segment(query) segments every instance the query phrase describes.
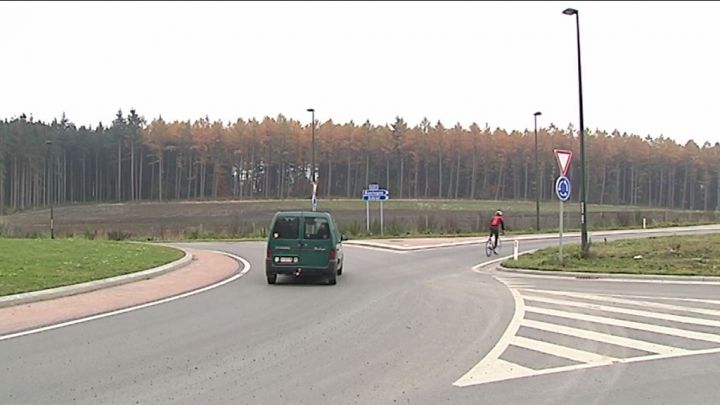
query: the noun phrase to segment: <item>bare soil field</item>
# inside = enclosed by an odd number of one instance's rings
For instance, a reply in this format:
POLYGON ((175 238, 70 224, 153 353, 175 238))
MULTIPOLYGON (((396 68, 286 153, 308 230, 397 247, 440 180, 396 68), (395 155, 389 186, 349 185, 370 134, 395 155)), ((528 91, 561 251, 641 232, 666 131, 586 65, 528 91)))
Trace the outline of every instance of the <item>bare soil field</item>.
MULTIPOLYGON (((84 237, 89 238, 166 240, 220 238, 248 238, 263 237, 274 213, 281 210, 310 210, 310 202, 305 200, 244 200, 239 201, 153 202, 63 206, 54 208, 55 232, 58 237, 84 237)), ((383 204, 385 236, 421 235, 444 235, 484 233, 490 218, 497 208, 504 210, 507 225, 511 231, 531 231, 535 226, 535 201, 416 200, 391 200, 383 204)), ((716 222, 719 216, 714 212, 670 210, 627 206, 588 206, 588 216, 591 229, 641 227, 644 217, 648 227, 663 225, 716 222)), ((318 210, 332 212, 342 231, 351 236, 380 235, 380 202, 370 202, 371 229, 369 234, 366 230, 366 203, 358 200, 320 200, 318 210)), ((49 209, 14 213, 0 218, 0 235, 12 237, 45 236, 49 234, 49 209)), ((542 202, 541 207, 541 227, 545 232, 558 228, 558 202, 542 202)), ((565 203, 565 229, 579 228, 579 203, 565 203)))

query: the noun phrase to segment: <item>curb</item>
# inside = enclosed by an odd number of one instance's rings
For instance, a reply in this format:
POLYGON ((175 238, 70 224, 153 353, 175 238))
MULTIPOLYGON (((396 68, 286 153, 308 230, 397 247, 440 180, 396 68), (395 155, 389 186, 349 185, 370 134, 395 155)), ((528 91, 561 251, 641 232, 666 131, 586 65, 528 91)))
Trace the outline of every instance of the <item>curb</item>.
MULTIPOLYGON (((715 224, 713 225, 703 225, 695 227, 680 227, 660 228, 621 230, 599 231, 590 233, 590 237, 596 237, 619 236, 630 234, 684 234, 689 232, 702 231, 720 231, 720 225, 715 224)), ((405 247, 370 241, 351 241, 343 243, 350 246, 359 246, 376 248, 403 252, 462 246, 477 244, 481 244, 486 241, 485 237, 477 237, 477 240, 470 240, 455 242, 450 242, 428 245, 405 247)), ((559 236, 556 234, 530 234, 528 235, 519 235, 515 237, 509 237, 503 240, 508 242, 519 241, 527 241, 555 239, 559 236)), ((580 238, 580 232, 573 232, 564 234, 564 238, 580 238)))
POLYGON ((172 247, 186 253, 182 258, 170 263, 157 267, 146 270, 118 276, 72 285, 0 297, 0 308, 24 304, 74 295, 148 279, 156 277, 183 267, 190 263, 194 258, 188 251, 182 248, 172 247))
POLYGON ((621 273, 605 273, 583 272, 570 272, 547 270, 548 271, 539 270, 521 269, 504 267, 502 264, 497 264, 496 269, 503 272, 525 274, 544 276, 555 276, 571 278, 590 279, 626 279, 649 280, 680 281, 697 281, 720 282, 720 277, 716 276, 690 276, 668 275, 655 275, 649 274, 645 275, 621 273))

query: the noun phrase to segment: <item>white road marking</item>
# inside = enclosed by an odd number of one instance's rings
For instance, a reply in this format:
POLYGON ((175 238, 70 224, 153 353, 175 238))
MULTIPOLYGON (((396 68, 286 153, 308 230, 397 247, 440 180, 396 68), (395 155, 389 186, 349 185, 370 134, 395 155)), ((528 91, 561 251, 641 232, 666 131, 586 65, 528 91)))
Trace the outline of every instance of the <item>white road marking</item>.
POLYGON ((654 302, 633 300, 624 299, 609 295, 602 295, 566 292, 529 289, 523 289, 523 291, 546 294, 547 295, 557 295, 576 298, 609 302, 619 304, 633 305, 666 310, 670 310, 695 313, 699 314, 715 316, 720 316, 720 310, 716 310, 675 305, 654 302))
MULTIPOLYGON (((475 366, 466 373, 459 379, 452 384, 460 387, 479 383, 476 381, 483 381, 486 377, 503 370, 502 366, 496 366, 495 364, 499 359, 500 355, 504 352, 516 334, 519 328, 525 312, 523 300, 515 289, 509 289, 513 296, 515 307, 515 311, 513 317, 501 338, 489 353, 475 366)), ((527 372, 520 370, 523 374, 527 372)))
POLYGON ((612 357, 576 349, 543 341, 520 336, 516 336, 511 342, 512 345, 552 355, 553 356, 560 357, 583 363, 606 362, 613 362, 618 359, 612 357))
POLYGON ((411 250, 402 250, 394 249, 391 247, 373 246, 369 245, 353 244, 348 244, 343 247, 345 248, 350 247, 355 248, 359 248, 371 250, 378 251, 386 253, 406 254, 412 252, 411 250))
MULTIPOLYGON (((720 334, 707 333, 612 318, 530 306, 530 301, 540 301, 567 306, 600 310, 608 312, 641 316, 655 320, 666 320, 688 324, 720 327, 720 320, 694 318, 691 314, 700 314, 714 316, 720 312, 709 308, 687 307, 677 302, 695 302, 703 304, 720 304, 718 300, 679 298, 651 296, 646 297, 611 294, 590 294, 542 290, 523 286, 525 275, 516 277, 494 277, 509 288, 515 301, 515 313, 509 326, 496 346, 474 367, 453 383, 454 386, 463 387, 492 382, 596 367, 694 355, 720 353, 720 346, 704 350, 692 350, 621 336, 546 322, 524 319, 528 312, 607 325, 720 344, 720 334), (641 356, 625 358, 615 358, 540 340, 517 336, 517 332, 520 326, 597 342, 644 351, 652 354, 641 356), (537 370, 499 358, 510 345, 521 347, 543 353, 580 362, 581 364, 537 370), (611 304, 639 306, 659 310, 655 312, 613 306, 611 304), (681 316, 661 312, 665 310, 685 312, 690 316, 681 316), (673 304, 638 300, 642 298, 650 300, 674 300, 673 304), (599 303, 583 302, 578 300, 600 301, 599 303)), ((477 271, 490 262, 474 266, 473 270, 477 271)), ((694 282, 682 282, 679 284, 697 284, 694 282)), ((665 279, 652 281, 666 283, 665 279)), ((568 280, 564 276, 556 278, 568 280)), ((707 281, 698 284, 708 285, 707 281)))
POLYGON ((582 302, 549 298, 533 295, 524 295, 523 299, 532 301, 566 306, 583 309, 588 309, 606 312, 610 312, 620 314, 638 316, 655 319, 689 324, 716 327, 720 327, 720 321, 669 314, 639 310, 582 302))
POLYGON ((521 326, 575 337, 598 342, 611 344, 657 354, 684 354, 692 352, 684 349, 619 336, 588 330, 576 328, 527 319, 522 321, 521 326))
POLYGON ((463 387, 493 382, 519 378, 546 375, 579 370, 606 366, 616 364, 629 364, 647 361, 690 356, 720 353, 720 348, 711 348, 713 349, 700 350, 681 355, 671 354, 662 354, 628 358, 622 358, 612 362, 600 362, 588 364, 582 364, 537 370, 529 372, 518 369, 513 369, 513 367, 522 367, 510 362, 509 366, 501 367, 489 367, 487 371, 496 372, 485 375, 478 375, 472 380, 466 381, 461 384, 455 383, 456 386, 463 387), (507 373, 501 374, 504 370, 507 373))
POLYGON ((620 296, 630 298, 646 299, 658 301, 658 300, 665 301, 674 301, 689 302, 707 304, 716 305, 720 305, 720 300, 707 299, 689 298, 662 297, 654 296, 630 295, 620 295, 612 294, 608 296, 616 297, 620 296))
POLYGON ((15 333, 0 336, 0 341, 6 340, 65 327, 125 313, 158 305, 177 300, 208 291, 231 282, 245 275, 251 268, 250 263, 243 258, 226 252, 218 251, 213 251, 230 257, 242 263, 244 267, 242 271, 226 279, 214 284, 195 290, 171 297, 119 310, 104 313, 74 320, 15 333))
POLYGON ((507 281, 503 283, 508 286, 508 287, 521 290, 525 290, 534 288, 535 286, 534 284, 530 284, 521 282, 513 281, 507 281))
MULTIPOLYGON (((636 330, 652 332, 677 337, 705 341, 720 344, 720 334, 705 333, 644 323, 535 307, 525 305, 525 300, 553 300, 542 296, 530 296, 527 292, 546 295, 557 295, 567 299, 556 299, 554 303, 603 310, 609 312, 637 315, 653 319, 668 320, 681 323, 720 327, 720 321, 618 307, 604 304, 633 305, 661 311, 674 311, 714 316, 720 316, 720 310, 676 305, 678 301, 715 305, 720 305, 720 300, 610 294, 604 295, 537 290, 532 283, 532 279, 551 279, 585 283, 587 279, 564 276, 517 273, 515 276, 508 272, 505 277, 493 272, 479 270, 484 267, 506 260, 508 256, 475 265, 471 270, 485 274, 491 274, 510 289, 515 302, 515 313, 507 329, 499 341, 481 361, 452 385, 462 387, 517 378, 550 374, 617 364, 624 364, 685 356, 720 353, 720 346, 704 350, 692 350, 594 331, 527 319, 523 319, 526 313, 536 313, 636 330), (654 354, 619 359, 563 346, 558 344, 517 336, 517 332, 520 326, 643 351, 654 354), (536 370, 499 358, 511 344, 544 353, 581 362, 577 365, 536 370), (601 305, 578 301, 578 299, 601 301, 601 305), (672 304, 657 302, 659 300, 673 300, 672 304), (627 298, 638 298, 642 301, 627 298)), ((682 285, 720 285, 720 281, 631 278, 605 278, 599 274, 591 281, 601 282, 682 285)))
POLYGON ((649 324, 603 317, 563 311, 536 307, 526 306, 524 311, 540 314, 553 316, 577 320, 592 322, 638 330, 651 332, 680 337, 717 343, 720 343, 720 335, 685 330, 649 324))
POLYGON ((514 378, 526 377, 536 375, 538 371, 513 363, 500 359, 499 358, 481 368, 473 369, 473 373, 468 373, 452 385, 463 387, 514 378))
POLYGON ((720 305, 720 300, 702 299, 683 299, 686 301, 690 302, 707 303, 715 305, 720 305))
MULTIPOLYGON (((512 257, 512 255, 506 255, 508 256, 504 256, 490 260, 477 264, 471 268, 475 272, 483 274, 480 270, 484 267, 486 267, 506 260, 512 257)), ((495 277, 500 281, 504 281, 498 277, 495 277)), ((512 277, 508 277, 508 279, 514 278, 512 277)), ((520 277, 514 277, 517 278, 522 278, 520 277)), ((531 252, 533 251, 529 251, 527 253, 531 252)), ((486 274, 488 273, 483 273, 486 274)))

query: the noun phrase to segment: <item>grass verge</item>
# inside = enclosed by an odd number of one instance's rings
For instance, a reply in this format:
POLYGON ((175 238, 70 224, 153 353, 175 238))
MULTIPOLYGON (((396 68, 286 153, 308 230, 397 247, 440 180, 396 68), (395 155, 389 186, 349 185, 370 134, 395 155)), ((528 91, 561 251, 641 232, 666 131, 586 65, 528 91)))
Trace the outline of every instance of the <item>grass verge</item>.
POLYGON ((578 244, 563 246, 563 264, 559 262, 558 247, 544 249, 534 253, 520 256, 518 261, 510 260, 503 263, 504 267, 553 271, 576 271, 581 272, 660 275, 720 276, 720 234, 708 234, 710 235, 654 237, 644 239, 626 240, 591 245, 591 256, 587 259, 581 259, 578 244))
POLYGON ((172 248, 135 243, 107 241, 95 241, 71 239, 0 239, 0 296, 33 291, 69 285, 116 276, 148 269, 174 261, 183 257, 183 252, 172 248))

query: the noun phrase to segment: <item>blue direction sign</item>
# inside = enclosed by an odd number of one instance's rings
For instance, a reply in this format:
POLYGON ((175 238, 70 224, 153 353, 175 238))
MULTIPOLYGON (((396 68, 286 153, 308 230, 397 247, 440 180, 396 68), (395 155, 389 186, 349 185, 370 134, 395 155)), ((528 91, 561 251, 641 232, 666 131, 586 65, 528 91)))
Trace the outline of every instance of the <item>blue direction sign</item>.
POLYGON ((385 189, 376 189, 374 190, 370 189, 368 190, 363 190, 363 194, 362 199, 365 201, 384 201, 389 199, 388 191, 385 189))
POLYGON ((559 200, 564 202, 570 198, 571 192, 571 184, 569 180, 566 176, 561 176, 557 178, 555 184, 555 188, 556 194, 559 200))

